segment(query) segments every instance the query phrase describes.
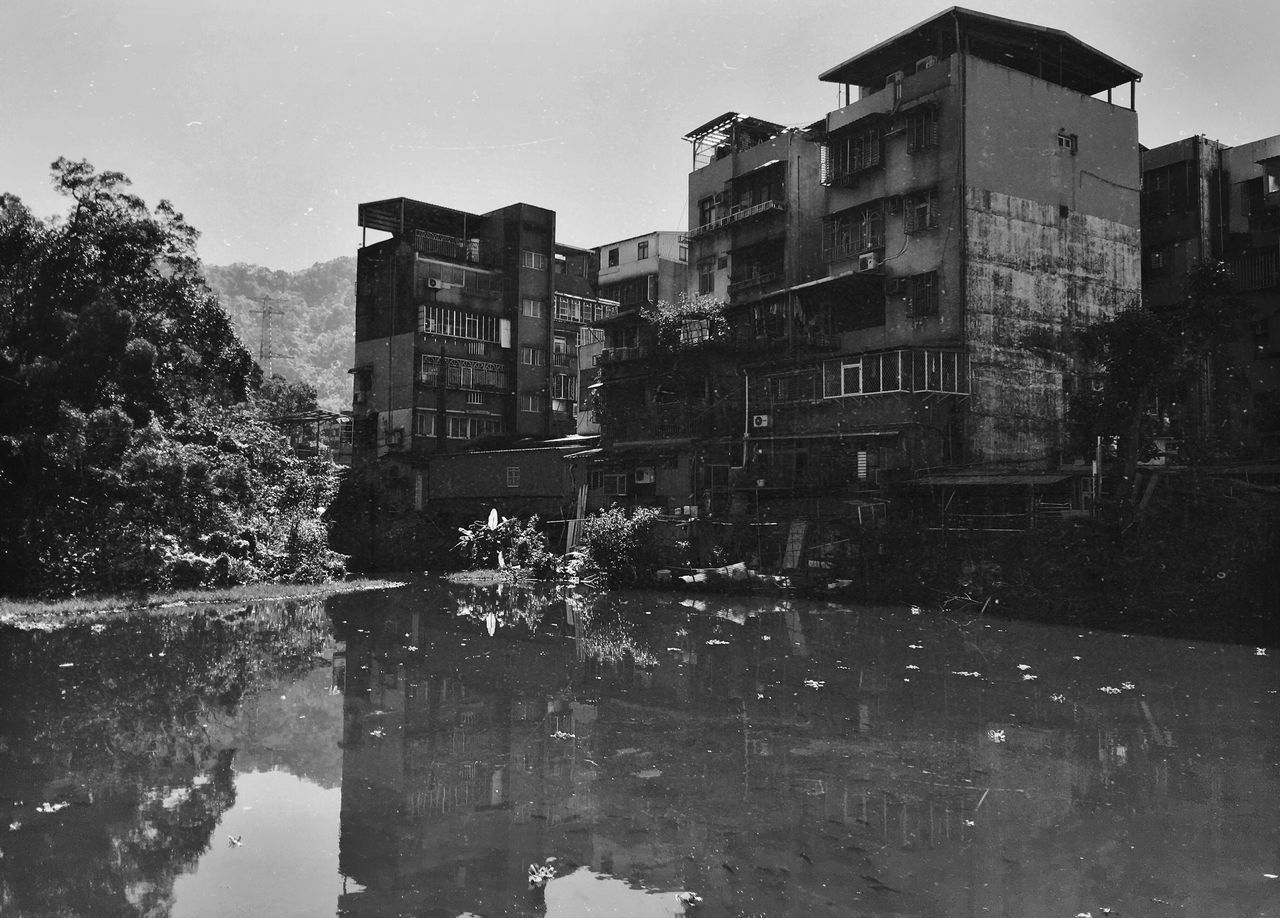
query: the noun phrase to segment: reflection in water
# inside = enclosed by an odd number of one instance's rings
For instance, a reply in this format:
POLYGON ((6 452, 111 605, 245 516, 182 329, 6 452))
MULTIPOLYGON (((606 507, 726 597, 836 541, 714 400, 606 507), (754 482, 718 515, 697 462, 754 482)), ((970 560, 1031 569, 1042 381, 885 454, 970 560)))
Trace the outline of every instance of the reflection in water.
POLYGON ((1280 799, 1276 767, 1276 669, 1246 648, 1198 646, 871 608, 851 609, 801 602, 572 595, 548 604, 509 584, 501 592, 457 591, 445 598, 386 595, 380 605, 343 600, 334 607, 347 647, 341 869, 365 888, 340 900, 345 915, 390 915, 431 904, 430 915, 473 915, 679 913, 679 891, 698 891, 706 915, 1071 914, 1086 911, 1264 914, 1279 834, 1270 817, 1280 799), (528 868, 551 857, 557 872, 541 901, 528 890, 528 868), (579 883, 600 900, 570 896, 579 883), (622 903, 608 889, 642 897, 622 903))
MULTIPOLYGON (((217 841, 216 827, 237 800, 236 745, 247 739, 246 759, 282 760, 287 735, 300 721, 268 712, 258 696, 292 685, 291 674, 310 672, 328 644, 328 619, 321 602, 284 601, 243 607, 169 612, 44 633, 6 633, 0 658, 0 798, 8 831, 0 835, 0 912, 6 915, 167 915, 174 909, 176 876, 194 867, 217 841), (241 711, 262 716, 248 723, 237 720, 241 711)), ((337 783, 340 763, 333 754, 303 757, 303 767, 328 774, 331 787, 337 783)), ((309 703, 304 690, 296 700, 299 714, 311 710, 321 723, 324 704, 309 703)), ((326 680, 320 689, 330 709, 335 703, 326 680)))
POLYGON ((513 584, 480 588, 427 581, 396 590, 204 615, 158 616, 10 640, 0 650, 0 795, 10 827, 0 834, 0 914, 130 915, 573 916, 1049 915, 1266 914, 1280 892, 1280 831, 1274 819, 1280 795, 1276 658, 1245 648, 1177 643, 879 608, 780 600, 559 592, 513 584), (541 892, 529 888, 531 864, 553 874, 541 892))

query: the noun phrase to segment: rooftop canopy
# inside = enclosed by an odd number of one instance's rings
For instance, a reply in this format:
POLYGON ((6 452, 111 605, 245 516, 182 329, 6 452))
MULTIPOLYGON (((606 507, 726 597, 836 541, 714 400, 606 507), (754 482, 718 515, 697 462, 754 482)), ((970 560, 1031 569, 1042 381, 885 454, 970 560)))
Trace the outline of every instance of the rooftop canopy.
POLYGON ((358 226, 399 235, 415 230, 422 230, 457 237, 466 237, 468 225, 477 226, 482 220, 478 216, 449 208, 402 197, 358 204, 358 226))
POLYGON ((864 86, 881 86, 888 75, 932 54, 942 58, 953 53, 959 45, 977 57, 1047 80, 1090 96, 1129 82, 1141 80, 1142 74, 1062 31, 957 7, 953 7, 882 42, 819 75, 821 81, 864 86))

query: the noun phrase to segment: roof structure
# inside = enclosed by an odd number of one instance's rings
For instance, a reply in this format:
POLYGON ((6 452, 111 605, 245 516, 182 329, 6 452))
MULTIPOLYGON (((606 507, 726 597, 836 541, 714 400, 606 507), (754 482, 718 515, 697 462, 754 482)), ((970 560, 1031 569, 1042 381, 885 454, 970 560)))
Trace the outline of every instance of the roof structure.
POLYGON ((945 56, 962 47, 975 56, 1038 77, 1090 96, 1120 85, 1141 80, 1142 74, 1061 30, 1013 20, 954 6, 821 73, 820 81, 858 85, 882 85, 886 75, 928 55, 945 56))

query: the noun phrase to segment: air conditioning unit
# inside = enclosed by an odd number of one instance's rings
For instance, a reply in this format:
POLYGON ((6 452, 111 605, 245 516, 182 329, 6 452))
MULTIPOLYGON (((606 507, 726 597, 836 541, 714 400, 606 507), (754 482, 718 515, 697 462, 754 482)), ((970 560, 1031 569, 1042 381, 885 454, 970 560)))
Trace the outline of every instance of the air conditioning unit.
POLYGON ((751 421, 751 425, 753 429, 768 429, 771 425, 771 416, 768 414, 757 414, 752 416, 751 421))
POLYGON ((443 285, 442 281, 437 278, 428 277, 427 280, 427 285, 428 289, 442 289, 443 285))
POLYGON ((869 252, 860 255, 858 261, 858 270, 862 272, 875 271, 880 265, 879 255, 875 252, 869 252))
POLYGON ((652 484, 655 480, 655 470, 651 467, 640 467, 635 470, 635 480, 637 484, 652 484))

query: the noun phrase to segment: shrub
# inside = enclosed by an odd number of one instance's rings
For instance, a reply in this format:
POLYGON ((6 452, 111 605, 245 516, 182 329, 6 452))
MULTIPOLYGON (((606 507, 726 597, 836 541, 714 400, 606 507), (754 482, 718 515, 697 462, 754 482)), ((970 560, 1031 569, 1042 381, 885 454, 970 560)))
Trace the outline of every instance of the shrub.
POLYGON ((475 521, 467 527, 459 528, 459 540, 455 548, 473 569, 498 567, 499 553, 507 566, 531 569, 537 576, 545 576, 555 569, 555 557, 549 552, 545 535, 538 528, 539 518, 533 514, 526 523, 515 517, 504 518, 491 527, 486 520, 475 521))
POLYGON ((654 525, 659 512, 651 508, 636 508, 630 511, 615 504, 610 508, 584 520, 581 539, 589 566, 603 575, 608 586, 615 588, 651 580, 656 569, 658 554, 654 525))

